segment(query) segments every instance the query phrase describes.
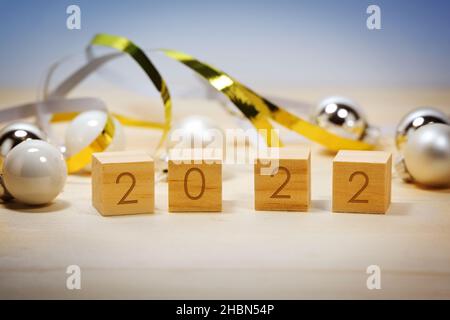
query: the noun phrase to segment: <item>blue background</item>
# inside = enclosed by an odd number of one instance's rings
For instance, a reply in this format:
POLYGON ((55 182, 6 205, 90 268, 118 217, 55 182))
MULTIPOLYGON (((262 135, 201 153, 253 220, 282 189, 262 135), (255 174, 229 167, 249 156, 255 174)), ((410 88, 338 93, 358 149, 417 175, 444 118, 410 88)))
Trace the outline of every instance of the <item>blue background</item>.
MULTIPOLYGON (((285 0, 271 1, 180 1, 174 0, 136 1, 9 1, 1 0, 0 5, 0 37, 1 41, 0 60, 0 85, 4 87, 15 86, 32 87, 37 85, 46 69, 54 61, 69 54, 80 53, 95 33, 105 32, 127 36, 144 48, 168 47, 185 51, 226 71, 243 82, 255 87, 337 86, 406 87, 450 87, 450 1, 401 0, 379 1, 349 0, 289 1, 285 0), (81 7, 82 30, 68 30, 66 26, 66 6, 76 4, 81 7), (381 8, 382 30, 369 31, 366 26, 368 4, 378 4, 381 8)), ((184 67, 164 62, 157 56, 158 67, 166 78, 182 77, 184 71, 177 71, 184 67)))

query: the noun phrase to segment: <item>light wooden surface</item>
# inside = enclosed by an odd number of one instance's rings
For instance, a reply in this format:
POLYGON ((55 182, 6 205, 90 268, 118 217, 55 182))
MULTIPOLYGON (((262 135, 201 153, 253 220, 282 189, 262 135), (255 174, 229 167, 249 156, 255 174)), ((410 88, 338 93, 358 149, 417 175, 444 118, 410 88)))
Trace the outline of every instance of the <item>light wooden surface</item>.
MULTIPOLYGON (((53 205, 33 210, 15 203, 0 208, 0 298, 236 298, 283 298, 287 299, 310 298, 450 298, 450 190, 429 190, 403 183, 394 172, 392 183, 392 203, 386 215, 330 214, 332 193, 332 161, 334 156, 312 143, 311 148, 312 201, 309 213, 283 212, 254 212, 253 164, 223 167, 223 212, 218 214, 168 213, 168 188, 165 182, 156 183, 155 214, 113 217, 102 217, 91 205, 90 178, 86 175, 70 175, 64 192, 53 205), (82 290, 66 290, 66 268, 72 264, 80 265, 82 273, 82 290), (370 264, 381 267, 381 290, 368 290, 366 269, 370 264)), ((382 150, 394 152, 392 134, 396 124, 404 113, 416 106, 433 104, 450 113, 450 90, 322 88, 286 91, 280 90, 267 93, 292 99, 314 102, 324 96, 337 93, 351 97, 365 107, 369 121, 380 126, 385 135, 382 150)), ((133 100, 127 95, 99 94, 115 111, 147 117, 155 110, 161 115, 161 105, 155 98, 147 108, 146 99, 133 100)), ((214 118, 223 126, 235 125, 218 106, 212 101, 175 99, 174 113, 176 117, 191 113, 201 113, 214 118)), ((157 134, 149 131, 126 128, 129 148, 150 150, 156 143, 157 134)), ((0 94, 0 104, 4 106, 33 99, 34 92, 3 90, 0 94)), ((281 134, 289 144, 309 144, 284 129, 281 134)))
POLYGON ((332 212, 375 213, 385 214, 389 207, 391 200, 391 188, 392 180, 391 176, 392 168, 392 156, 390 152, 378 151, 340 150, 333 161, 333 187, 332 212))

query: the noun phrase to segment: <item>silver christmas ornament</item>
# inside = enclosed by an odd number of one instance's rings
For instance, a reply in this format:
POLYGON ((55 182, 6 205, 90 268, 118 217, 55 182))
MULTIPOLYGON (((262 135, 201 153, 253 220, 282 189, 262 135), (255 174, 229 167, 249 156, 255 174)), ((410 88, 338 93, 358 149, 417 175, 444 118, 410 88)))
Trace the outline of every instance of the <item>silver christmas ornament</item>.
POLYGON ((362 140, 368 143, 375 144, 379 137, 379 129, 369 126, 363 111, 359 105, 353 101, 343 97, 333 96, 334 97, 329 97, 321 101, 311 115, 312 122, 325 129, 341 137, 356 140, 362 140))
POLYGON ((421 107, 412 111, 403 117, 397 127, 395 140, 397 149, 401 151, 404 147, 410 136, 412 134, 418 129, 428 124, 435 123, 440 123, 450 125, 450 120, 449 116, 442 112, 434 108, 430 107, 421 107))
POLYGON ((443 124, 430 124, 421 127, 410 134, 404 146, 403 157, 396 165, 397 170, 402 178, 407 181, 411 181, 423 185, 431 187, 444 187, 450 185, 450 126, 443 124))
POLYGON ((15 122, 3 127, 0 131, 0 164, 9 151, 22 142, 30 139, 45 140, 46 136, 38 127, 30 123, 24 122, 15 122))

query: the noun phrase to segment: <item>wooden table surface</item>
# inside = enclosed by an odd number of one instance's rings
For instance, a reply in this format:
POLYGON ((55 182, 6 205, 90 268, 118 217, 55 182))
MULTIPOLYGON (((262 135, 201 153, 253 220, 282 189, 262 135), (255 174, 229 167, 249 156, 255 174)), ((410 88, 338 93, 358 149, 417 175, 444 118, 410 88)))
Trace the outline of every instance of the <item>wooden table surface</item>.
MULTIPOLYGON (((17 204, 0 204, 0 298, 154 298, 208 299, 223 298, 237 299, 362 298, 450 298, 450 189, 429 190, 403 183, 394 172, 392 184, 392 203, 387 215, 353 214, 334 214, 330 212, 332 154, 312 143, 312 206, 309 213, 257 212, 253 210, 253 174, 251 165, 224 165, 222 213, 167 213, 167 182, 156 183, 155 214, 114 217, 101 217, 91 205, 90 176, 85 175, 70 175, 64 191, 54 203, 42 208, 30 208, 17 204), (66 285, 66 267, 77 264, 81 269, 81 290, 67 290, 66 285), (381 269, 381 290, 367 290, 366 267, 377 264, 381 269)), ((384 135, 381 149, 393 152, 393 131, 401 116, 418 105, 434 105, 450 114, 450 90, 394 89, 315 88, 268 92, 276 96, 310 102, 335 92, 354 98, 364 106, 369 120, 382 128, 384 135)), ((101 94, 113 110, 132 115, 161 118, 159 101, 115 92, 101 94)), ((181 118, 187 114, 204 114, 218 121, 225 127, 236 126, 235 121, 225 114, 215 102, 190 98, 174 99, 174 118, 181 118)), ((157 132, 127 128, 128 149, 152 150, 158 136, 157 132)), ((0 107, 31 100, 36 96, 31 91, 1 89, 0 94, 0 107)), ((310 144, 291 133, 282 130, 281 135, 291 144, 310 144)))

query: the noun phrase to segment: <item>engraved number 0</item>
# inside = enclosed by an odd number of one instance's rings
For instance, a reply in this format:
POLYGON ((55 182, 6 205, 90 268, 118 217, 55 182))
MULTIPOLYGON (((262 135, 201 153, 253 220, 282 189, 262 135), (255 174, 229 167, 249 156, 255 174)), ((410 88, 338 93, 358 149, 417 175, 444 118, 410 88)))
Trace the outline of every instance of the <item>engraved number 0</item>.
MULTIPOLYGON (((272 194, 270 198, 281 199, 289 199, 292 197, 289 195, 281 195, 279 194, 282 189, 287 185, 289 181, 291 176, 290 171, 285 167, 281 167, 281 165, 278 169, 279 171, 283 171, 286 172, 286 178, 285 180, 276 191, 272 194)), ((271 177, 274 177, 274 175, 271 175, 271 177)))
POLYGON ((200 169, 196 168, 190 168, 186 173, 184 179, 184 189, 185 193, 189 199, 193 200, 197 200, 202 197, 203 194, 205 190, 205 176, 203 172, 200 169), (188 180, 190 173, 195 171, 197 171, 200 175, 202 181, 201 185, 201 189, 198 195, 191 195, 188 190, 188 180))
POLYGON ((361 171, 355 171, 357 172, 352 173, 349 178, 349 182, 352 182, 354 176, 359 175, 363 176, 364 178, 364 183, 362 186, 353 196, 348 202, 349 203, 368 203, 368 200, 357 199, 357 198, 365 189, 368 185, 369 181, 367 174, 361 171))
POLYGON ((136 183, 136 180, 134 175, 128 172, 122 172, 116 179, 116 183, 117 185, 120 181, 122 177, 127 176, 131 178, 131 186, 117 204, 119 205, 124 204, 133 204, 138 202, 138 200, 126 200, 126 199, 134 188, 136 183))

